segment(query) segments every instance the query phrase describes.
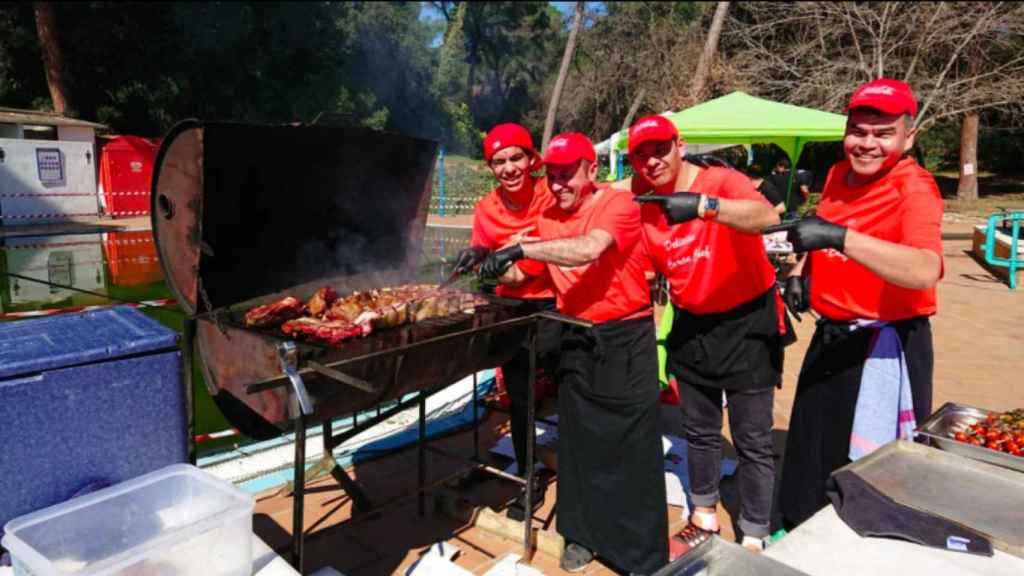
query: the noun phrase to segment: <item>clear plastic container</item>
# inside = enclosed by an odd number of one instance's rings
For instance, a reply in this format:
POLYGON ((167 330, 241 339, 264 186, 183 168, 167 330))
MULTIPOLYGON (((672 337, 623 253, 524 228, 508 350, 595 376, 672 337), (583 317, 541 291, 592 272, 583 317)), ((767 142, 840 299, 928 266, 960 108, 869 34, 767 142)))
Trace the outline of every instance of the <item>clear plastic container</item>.
POLYGON ((10 552, 16 576, 252 576, 251 552, 253 497, 230 484, 187 464, 176 464, 110 487, 17 518, 5 524, 2 545, 10 552))

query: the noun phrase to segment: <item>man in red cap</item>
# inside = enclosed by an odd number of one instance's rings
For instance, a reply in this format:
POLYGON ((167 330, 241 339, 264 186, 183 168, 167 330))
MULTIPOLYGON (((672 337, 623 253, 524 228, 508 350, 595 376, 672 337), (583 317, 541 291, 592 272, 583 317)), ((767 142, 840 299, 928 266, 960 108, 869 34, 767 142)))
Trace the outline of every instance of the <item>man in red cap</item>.
POLYGON ((640 211, 629 192, 595 184, 598 166, 592 142, 580 133, 559 134, 550 143, 543 160, 556 205, 543 212, 536 227, 539 241, 519 243, 489 255, 480 270, 508 285, 521 285, 547 273, 554 283, 559 313, 593 323, 593 328, 567 324, 563 328, 560 365, 558 479, 558 530, 567 540, 560 567, 571 572, 582 571, 596 553, 618 568, 635 573, 651 574, 667 562, 667 517, 662 445, 658 423, 659 403, 656 342, 649 288, 645 274, 651 268, 641 240, 640 211), (543 263, 523 265, 525 259, 543 263))
POLYGON ((731 434, 738 453, 741 506, 739 524, 745 547, 761 551, 769 532, 774 479, 774 454, 771 436, 774 389, 781 381, 783 350, 784 310, 775 282, 775 271, 768 259, 760 232, 765 227, 780 222, 776 210, 742 173, 727 168, 697 165, 683 158, 685 147, 673 122, 661 116, 648 116, 635 121, 628 134, 629 159, 636 175, 630 183, 636 201, 642 203, 642 227, 646 246, 656 269, 668 280, 675 319, 667 341, 667 371, 678 380, 684 434, 688 443, 688 473, 694 510, 688 526, 672 540, 680 554, 719 530, 717 514, 721 462, 722 394, 727 396, 731 434))
POLYGON ((936 312, 936 285, 943 271, 941 235, 942 199, 933 177, 907 154, 914 142, 917 104, 907 83, 882 78, 859 87, 851 96, 843 145, 846 158, 831 168, 815 216, 774 227, 786 231, 797 252, 810 252, 787 280, 786 300, 797 309, 812 308, 821 316, 803 363, 790 422, 780 496, 782 518, 790 525, 804 521, 826 504, 825 485, 831 472, 898 436, 903 437, 931 411, 933 354, 929 317, 936 312))
MULTIPOLYGON (((459 253, 455 266, 456 272, 465 272, 477 267, 490 252, 505 246, 511 241, 534 231, 540 214, 555 203, 544 177, 537 178, 532 174, 541 168, 541 161, 528 130, 519 124, 506 123, 495 126, 487 135, 483 143, 484 159, 499 184, 475 206, 470 246, 459 253)), ((527 389, 529 374, 529 351, 525 347, 501 369, 510 401, 511 435, 520 477, 525 475, 527 427, 527 389)), ((499 285, 496 291, 499 296, 524 301, 524 308, 535 311, 555 310, 554 294, 550 279, 547 275, 539 275, 519 286, 499 285)), ((557 367, 557 355, 560 326, 555 323, 541 323, 538 333, 537 366, 552 375, 557 367)), ((508 516, 517 520, 525 519, 525 489, 508 510, 508 516)), ((532 495, 534 509, 543 504, 545 492, 540 476, 532 475, 534 483, 532 495)))

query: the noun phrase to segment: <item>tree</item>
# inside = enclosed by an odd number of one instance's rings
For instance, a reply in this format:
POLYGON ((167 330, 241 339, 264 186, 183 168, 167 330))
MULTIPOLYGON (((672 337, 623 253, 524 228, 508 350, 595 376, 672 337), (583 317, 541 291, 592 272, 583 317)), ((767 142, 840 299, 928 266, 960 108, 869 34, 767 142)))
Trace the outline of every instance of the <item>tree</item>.
MULTIPOLYGON (((117 131, 157 137, 176 121, 186 117, 272 123, 311 122, 362 125, 445 139, 451 122, 431 89, 437 64, 436 23, 421 20, 416 3, 134 3, 80 2, 50 4, 55 20, 61 23, 59 45, 76 49, 63 51, 63 82, 81 116, 107 123, 117 131)), ((0 98, 4 105, 30 107, 49 105, 33 6, 0 1, 0 98)))
POLYGON ((721 31, 730 3, 726 1, 720 1, 716 3, 716 7, 702 53, 698 62, 691 86, 690 99, 692 103, 700 102, 705 86, 707 75, 718 46, 721 31))
MULTIPOLYGON (((958 184, 957 197, 966 200, 973 200, 978 198, 977 160, 979 117, 977 111, 970 111, 964 114, 961 124, 960 155, 960 174, 958 184)), ((976 81, 978 70, 980 66, 981 56, 978 52, 977 45, 968 47, 968 68, 970 76, 976 81)))
POLYGON ((452 120, 447 139, 449 150, 465 153, 478 153, 481 138, 475 126, 467 103, 468 95, 466 89, 468 81, 468 69, 465 45, 464 25, 467 6, 465 2, 455 8, 444 12, 448 25, 439 53, 437 71, 434 81, 433 91, 446 115, 452 120))
POLYGON ((43 65, 54 109, 57 114, 64 115, 74 115, 71 106, 70 94, 65 81, 64 62, 60 45, 57 21, 52 2, 34 2, 36 24, 43 65))
POLYGON ((701 22, 711 12, 692 2, 607 2, 607 15, 585 14, 584 26, 579 35, 577 54, 562 96, 562 121, 567 128, 590 134, 597 139, 605 137, 620 128, 624 119, 641 112, 660 113, 688 100, 693 67, 699 58, 703 37, 701 22))
POLYGON ((542 149, 546 149, 552 137, 559 103, 565 80, 576 48, 577 38, 584 14, 585 2, 579 1, 576 5, 573 26, 566 44, 558 74, 550 100, 547 116, 545 121, 542 144, 542 149))
POLYGON ((558 11, 545 2, 478 2, 466 4, 465 18, 463 22, 468 73, 467 81, 468 103, 478 126, 488 127, 500 122, 519 121, 529 111, 536 108, 542 96, 544 84, 558 56, 558 49, 562 44, 561 18, 558 11))
MULTIPOLYGON (((782 101, 840 111, 858 83, 885 76, 901 79, 912 85, 921 104, 914 126, 923 130, 940 121, 954 120, 991 110, 1020 118, 1024 96, 1024 53, 1020 50, 1024 36, 1024 5, 1017 3, 973 3, 969 9, 946 2, 916 3, 796 3, 743 3, 733 11, 724 38, 732 87, 782 101)), ((977 163, 966 157, 960 162, 977 172, 977 163)), ((969 122, 965 128, 968 141, 973 131, 969 122)), ((973 147, 964 146, 965 154, 973 147)))

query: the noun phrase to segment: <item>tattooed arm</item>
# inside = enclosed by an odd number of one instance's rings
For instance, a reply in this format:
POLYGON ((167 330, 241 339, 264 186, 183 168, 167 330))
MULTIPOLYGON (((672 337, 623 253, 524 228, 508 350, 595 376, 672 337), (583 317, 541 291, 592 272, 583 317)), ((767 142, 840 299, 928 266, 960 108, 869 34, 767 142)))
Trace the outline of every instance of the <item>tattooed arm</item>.
POLYGON ((529 243, 522 243, 522 247, 525 258, 531 259, 563 266, 581 266, 598 259, 614 242, 612 235, 603 230, 595 229, 583 235, 567 238, 529 243))

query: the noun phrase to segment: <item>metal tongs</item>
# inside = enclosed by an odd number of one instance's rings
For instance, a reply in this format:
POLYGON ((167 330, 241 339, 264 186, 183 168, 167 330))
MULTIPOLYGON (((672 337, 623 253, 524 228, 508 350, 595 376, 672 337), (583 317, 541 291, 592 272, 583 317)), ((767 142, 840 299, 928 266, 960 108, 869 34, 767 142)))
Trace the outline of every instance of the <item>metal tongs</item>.
POLYGON ((446 279, 439 285, 439 289, 444 289, 456 282, 460 278, 468 271, 463 269, 457 264, 456 264, 452 271, 446 279))

